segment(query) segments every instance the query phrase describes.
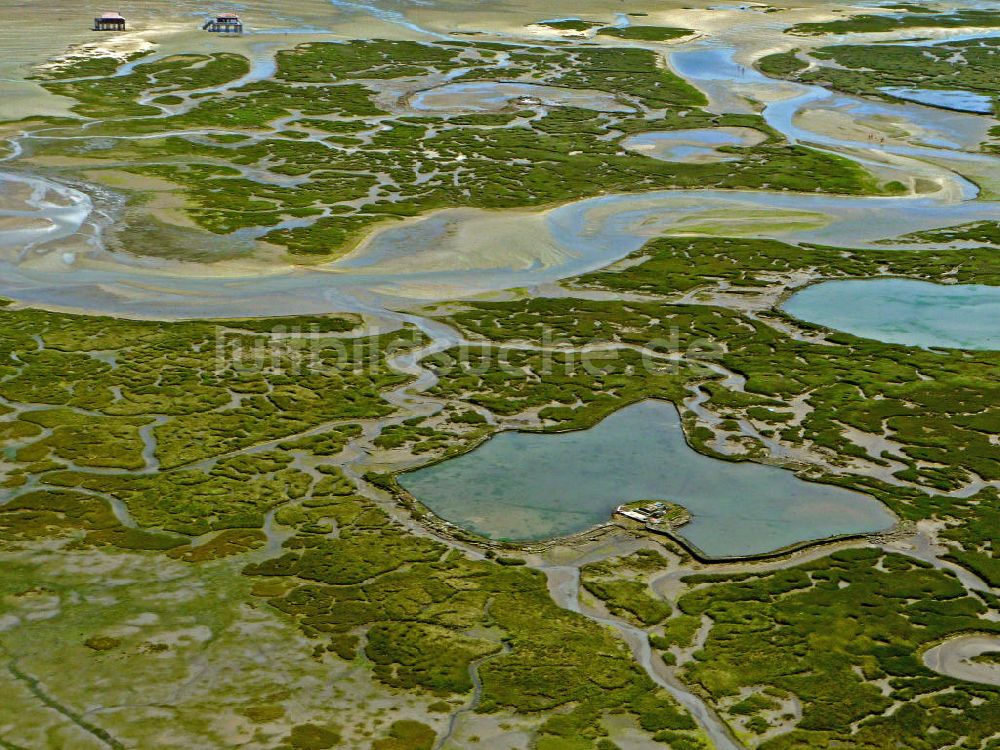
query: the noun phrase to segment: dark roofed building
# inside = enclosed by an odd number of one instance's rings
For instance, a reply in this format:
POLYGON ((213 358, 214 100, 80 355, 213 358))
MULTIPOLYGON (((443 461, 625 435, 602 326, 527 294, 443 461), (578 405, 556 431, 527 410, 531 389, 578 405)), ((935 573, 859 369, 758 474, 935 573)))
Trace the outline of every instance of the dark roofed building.
POLYGON ((223 13, 218 15, 214 19, 210 19, 203 25, 203 29, 210 32, 221 33, 242 33, 244 25, 236 13, 223 13))
POLYGON ((126 27, 126 21, 118 12, 108 12, 103 14, 99 17, 94 19, 94 30, 99 31, 124 31, 126 27))

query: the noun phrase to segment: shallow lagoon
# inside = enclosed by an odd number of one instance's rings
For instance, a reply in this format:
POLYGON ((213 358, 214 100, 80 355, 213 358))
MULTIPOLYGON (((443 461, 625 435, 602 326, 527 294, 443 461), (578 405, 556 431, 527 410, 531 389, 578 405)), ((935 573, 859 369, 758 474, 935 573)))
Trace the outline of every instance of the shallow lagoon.
POLYGON ((793 295, 784 305, 785 311, 800 319, 860 336, 890 343, 924 347, 947 347, 990 350, 1000 350, 1000 288, 982 285, 943 285, 906 279, 834 280, 811 286, 793 295))
POLYGON ((400 485, 442 518, 491 538, 526 541, 569 535, 607 520, 618 503, 654 497, 677 502, 691 511, 693 519, 680 533, 709 556, 725 557, 769 552, 795 543, 837 535, 878 531, 893 525, 893 517, 873 498, 836 487, 808 482, 781 468, 749 463, 731 463, 701 455, 686 445, 677 409, 670 403, 649 400, 622 409, 589 430, 551 435, 506 431, 468 454, 399 476, 400 485))
POLYGON ((524 97, 536 99, 544 106, 571 106, 606 112, 631 112, 634 108, 621 102, 612 94, 600 91, 575 89, 527 83, 499 81, 475 81, 450 83, 414 94, 409 103, 412 109, 422 112, 494 112, 517 107, 517 99, 524 97))
POLYGON ((672 131, 653 131, 641 133, 627 137, 622 143, 622 147, 665 161, 692 162, 712 162, 737 160, 739 156, 717 152, 716 146, 738 146, 755 145, 766 137, 758 131, 746 128, 704 128, 672 131))
POLYGON ((320 266, 227 266, 138 257, 99 249, 94 227, 103 220, 86 193, 53 181, 0 171, 0 183, 14 186, 12 195, 0 190, 0 219, 18 216, 24 221, 43 220, 44 225, 2 227, 3 232, 21 232, 15 239, 0 233, 0 246, 30 247, 30 252, 0 252, 0 296, 41 307, 160 319, 238 317, 324 313, 334 311, 378 312, 405 299, 436 301, 547 283, 601 268, 639 249, 649 239, 671 231, 689 231, 684 222, 694 213, 729 211, 742 218, 748 211, 805 212, 829 215, 828 225, 778 226, 779 231, 758 233, 780 239, 840 246, 863 246, 890 236, 996 218, 998 203, 982 201, 946 203, 930 197, 878 198, 729 190, 672 190, 638 194, 615 194, 575 201, 548 211, 488 211, 476 209, 451 209, 386 227, 372 234, 352 256, 320 266), (42 183, 49 194, 42 202, 24 199, 33 190, 23 182, 42 183), (60 229, 50 232, 49 221, 60 229))
POLYGON ((883 87, 881 91, 897 98, 949 109, 979 114, 990 114, 994 111, 991 97, 960 90, 938 90, 895 87, 883 87))

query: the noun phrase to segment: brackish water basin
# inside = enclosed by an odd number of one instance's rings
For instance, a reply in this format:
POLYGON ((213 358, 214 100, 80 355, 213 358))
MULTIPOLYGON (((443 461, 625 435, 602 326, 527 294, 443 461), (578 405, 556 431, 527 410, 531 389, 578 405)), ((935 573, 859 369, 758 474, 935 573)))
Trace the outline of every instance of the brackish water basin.
POLYGON ((493 112, 515 106, 518 98, 527 97, 537 99, 545 105, 580 107, 605 112, 631 112, 634 108, 621 102, 611 93, 593 90, 585 90, 535 84, 503 81, 475 81, 450 83, 413 94, 409 105, 415 110, 423 112, 457 111, 468 112, 493 112))
POLYGON ((710 557, 727 557, 765 553, 797 543, 839 535, 879 531, 890 527, 895 519, 873 498, 841 488, 808 482, 783 469, 751 463, 732 463, 700 455, 686 444, 677 409, 670 403, 651 400, 623 408, 589 430, 557 434, 503 432, 468 454, 398 476, 400 484, 417 499, 445 520, 491 538, 527 541, 570 535, 607 520, 617 505, 632 500, 658 498, 680 503, 692 513, 692 521, 679 532, 710 557))
POLYGON ((905 279, 832 280, 811 286, 793 295, 783 306, 785 311, 800 319, 859 336, 889 343, 923 347, 944 347, 983 350, 1000 350, 1000 287, 980 285, 944 285, 905 279))
POLYGON ((717 152, 716 146, 735 146, 750 145, 763 141, 764 135, 758 131, 745 128, 704 128, 673 131, 654 131, 636 134, 628 137, 622 142, 624 148, 641 153, 660 160, 684 162, 729 161, 737 160, 739 156, 717 152))
POLYGON ((942 107, 955 110, 979 114, 991 114, 993 110, 993 103, 991 97, 962 90, 944 90, 918 89, 898 87, 884 87, 880 90, 894 97, 923 104, 942 107))

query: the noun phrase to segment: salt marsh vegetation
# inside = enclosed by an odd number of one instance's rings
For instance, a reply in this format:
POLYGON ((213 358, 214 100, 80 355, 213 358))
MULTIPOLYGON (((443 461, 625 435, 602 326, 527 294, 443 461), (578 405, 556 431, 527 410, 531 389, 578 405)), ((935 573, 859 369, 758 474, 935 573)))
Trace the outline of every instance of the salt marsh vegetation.
MULTIPOLYGON (((0 745, 7 747, 179 747, 568 750, 849 747, 989 748, 1000 730, 995 668, 1000 474, 995 347, 950 340, 919 347, 806 322, 787 301, 809 284, 925 283, 962 293, 998 285, 995 220, 959 167, 964 158, 991 169, 990 144, 974 155, 969 134, 986 129, 956 113, 963 135, 947 141, 949 121, 936 118, 918 145, 903 131, 889 150, 812 130, 797 115, 822 84, 852 97, 890 97, 889 87, 972 91, 996 101, 992 37, 892 44, 825 34, 904 33, 994 24, 990 11, 922 12, 912 5, 828 22, 770 7, 767 30, 750 23, 746 48, 715 50, 700 76, 677 74, 670 51, 715 33, 729 45, 738 12, 754 19, 762 7, 577 18, 507 24, 501 34, 435 35, 403 13, 347 3, 343 9, 397 32, 378 39, 238 39, 227 49, 133 50, 114 63, 75 55, 36 70, 32 84, 60 98, 67 112, 4 124, 11 145, 4 199, 28 208, 4 214, 0 240, 18 280, 80 275, 73 292, 0 305, 0 683, 0 745), (820 531, 727 560, 725 539, 706 551, 603 520, 566 539, 558 525, 521 543, 481 537, 459 516, 445 520, 400 487, 399 471, 442 469, 506 429, 535 431, 534 440, 577 440, 654 399, 674 415, 679 450, 730 477, 763 470, 832 496, 859 498, 887 521, 831 541, 820 531), (544 283, 451 302, 434 266, 544 283), (298 287, 267 286, 273 270, 302 279, 301 263, 330 280, 316 314, 254 317, 274 308, 296 311, 298 287), (664 161, 629 147, 657 133, 689 146, 730 135, 710 159, 664 161), (454 254, 471 233, 493 233, 496 252, 521 252, 522 275, 503 276, 500 260, 454 254), (392 299, 378 265, 411 263, 423 282, 392 299), (96 315, 88 304, 109 291, 158 321, 96 315), (99 273, 125 256, 144 273, 115 286, 99 273), (356 274, 351 294, 331 293, 341 270, 356 274), (370 232, 389 224, 406 230, 376 242, 370 232), (534 254, 505 244, 550 243, 534 254), (707 80, 734 84, 726 99, 707 80)), ((696 508, 689 529, 712 520, 696 508)), ((656 445, 645 433, 634 451, 656 445)))
MULTIPOLYGON (((343 254, 371 225, 447 206, 506 208, 547 205, 614 190, 716 185, 723 187, 785 186, 790 189, 861 193, 877 190, 871 176, 844 159, 771 139, 747 151, 739 166, 664 166, 621 148, 618 142, 629 133, 737 123, 705 114, 702 94, 659 64, 656 54, 646 49, 581 47, 552 49, 463 42, 418 43, 380 40, 309 44, 277 53, 274 78, 240 84, 250 70, 250 61, 236 54, 176 56, 136 66, 109 87, 78 64, 47 72, 46 89, 77 101, 71 111, 88 119, 78 124, 65 119, 27 123, 27 163, 71 165, 99 183, 104 175, 133 175, 132 203, 142 209, 141 179, 155 178, 171 188, 190 223, 212 234, 247 236, 297 255, 332 256, 343 254), (451 86, 496 87, 500 112, 437 112, 415 103, 444 81, 451 86), (584 99, 524 106, 503 90, 543 85, 568 92, 600 91, 616 106, 596 117, 584 99)), ((125 238, 122 243, 139 252, 144 244, 125 238)), ((145 222, 148 211, 138 210, 131 223, 145 222)))

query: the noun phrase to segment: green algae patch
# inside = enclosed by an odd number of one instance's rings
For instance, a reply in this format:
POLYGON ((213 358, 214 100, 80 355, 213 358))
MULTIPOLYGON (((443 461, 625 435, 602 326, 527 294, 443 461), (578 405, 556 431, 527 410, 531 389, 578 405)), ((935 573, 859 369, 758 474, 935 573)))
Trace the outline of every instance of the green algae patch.
POLYGON ((283 706, 275 704, 259 704, 245 707, 241 713, 255 723, 262 724, 278 720, 285 716, 285 710, 283 706))
POLYGON ((256 530, 235 529, 224 531, 208 542, 190 547, 175 547, 168 552, 168 556, 190 563, 197 563, 221 559, 237 555, 242 555, 248 552, 262 547, 266 541, 265 535, 261 532, 256 530))
POLYGON ((949 243, 964 242, 995 246, 1000 245, 1000 222, 992 221, 981 221, 937 229, 912 233, 901 236, 894 241, 918 243, 949 243))
POLYGON ((304 724, 294 727, 288 739, 291 746, 297 750, 326 750, 337 746, 341 740, 341 735, 334 729, 311 724, 304 724))
POLYGON ((608 27, 602 28, 597 32, 598 36, 603 36, 628 40, 660 42, 669 41, 691 35, 695 32, 690 29, 671 27, 632 25, 624 27, 608 27))
POLYGON ((105 636, 92 636, 85 641, 84 645, 96 652, 102 652, 114 650, 121 645, 121 641, 116 638, 105 636))
POLYGON ((770 76, 783 77, 790 77, 807 68, 810 64, 798 57, 796 49, 787 52, 770 54, 759 58, 756 62, 758 68, 764 73, 770 76))
POLYGON ((458 636, 447 629, 427 623, 405 623, 394 622, 375 624, 367 633, 366 655, 375 664, 374 673, 386 683, 395 687, 412 689, 418 685, 438 695, 462 694, 473 688, 469 672, 469 663, 502 650, 500 644, 485 640, 458 636))
POLYGON ((268 601, 272 606, 294 618, 303 631, 346 658, 353 658, 359 647, 374 666, 374 674, 386 684, 424 691, 436 697, 467 693, 472 687, 469 669, 475 661, 483 687, 480 712, 512 711, 526 715, 566 708, 570 716, 538 730, 553 741, 571 731, 583 735, 591 745, 600 734, 599 716, 608 709, 633 714, 653 728, 665 722, 689 730, 695 725, 668 695, 655 689, 644 672, 630 662, 625 646, 599 625, 556 606, 548 596, 544 576, 524 566, 504 566, 486 560, 474 561, 431 540, 408 536, 368 499, 351 494, 351 483, 335 471, 324 496, 315 496, 298 511, 279 515, 283 523, 294 524, 300 533, 286 543, 283 556, 246 567, 244 573, 252 577, 296 582, 289 591, 268 601), (322 517, 335 517, 340 536, 331 539, 313 526, 322 517), (502 640, 477 634, 496 631, 502 640), (355 635, 365 631, 364 645, 355 635))
POLYGON ((69 56, 55 61, 37 69, 32 77, 36 80, 53 80, 111 76, 115 74, 119 67, 125 64, 145 57, 149 52, 139 51, 122 57, 89 55, 81 56, 69 56))
POLYGON ((391 726, 387 737, 373 741, 371 750, 431 750, 436 739, 436 735, 432 729, 423 723, 410 720, 396 721, 391 726))
MULTIPOLYGON (((951 41, 930 45, 849 44, 821 47, 810 51, 809 56, 816 64, 811 66, 793 51, 765 56, 758 63, 761 70, 768 74, 857 94, 899 101, 898 94, 902 91, 926 92, 915 101, 933 106, 962 109, 968 105, 968 97, 980 96, 985 110, 978 106, 973 111, 985 113, 1000 93, 994 73, 1000 48, 996 39, 985 37, 980 39, 951 41), (969 95, 964 99, 946 96, 949 92, 969 95)), ((992 13, 991 26, 1000 25, 1000 15, 992 13)))
MULTIPOLYGON (((80 103, 71 108, 73 112, 86 117, 96 118, 122 116, 145 116, 159 114, 159 108, 135 102, 142 92, 150 90, 163 94, 220 85, 236 79, 249 72, 249 62, 244 56, 228 53, 218 53, 211 55, 177 55, 153 62, 137 65, 128 76, 114 76, 114 86, 109 86, 103 76, 73 81, 46 82, 42 85, 54 94, 75 99, 80 103)), ((95 64, 86 64, 87 71, 92 75, 95 64)))
POLYGON ((317 456, 333 456, 341 453, 350 440, 361 435, 362 429, 360 425, 355 424, 336 427, 325 433, 303 437, 279 443, 278 448, 287 451, 300 451, 317 456))
MULTIPOLYGON (((4 743, 76 747, 92 726, 126 747, 266 744, 297 747, 430 748, 454 709, 467 705, 476 672, 483 686, 475 718, 514 717, 545 750, 612 750, 603 721, 615 713, 677 750, 704 746, 693 719, 635 663, 627 647, 606 628, 552 603, 545 578, 513 555, 474 560, 404 526, 329 462, 362 433, 358 422, 392 414, 382 395, 409 378, 388 368, 383 337, 338 358, 334 342, 358 328, 352 316, 163 325, 1 308, 0 393, 17 415, 0 424, 12 499, 0 507, 4 652, 13 667, 0 676, 12 721, 4 743), (283 347, 268 370, 217 365, 219 331, 249 349, 272 343, 278 326, 331 337, 325 345, 283 347)), ((619 134, 728 124, 762 128, 760 117, 713 116, 699 93, 658 65, 649 50, 504 45, 511 77, 615 94, 627 112, 517 105, 487 114, 390 114, 375 100, 376 83, 469 69, 455 80, 491 81, 498 49, 488 45, 376 42, 308 45, 278 55, 278 77, 222 92, 196 91, 235 82, 250 68, 240 56, 183 56, 138 66, 113 93, 86 81, 48 81, 102 123, 49 122, 80 141, 36 138, 39 156, 86 160, 87 169, 166 179, 201 233, 258 237, 303 256, 336 256, 375 224, 452 204, 496 208, 546 205, 607 191, 700 186, 875 192, 878 185, 852 162, 770 138, 731 167, 671 166, 620 152, 619 134), (164 117, 147 103, 189 109, 164 117)), ((654 396, 680 404, 700 393, 725 432, 747 422, 795 447, 809 446, 843 472, 826 481, 870 493, 908 520, 938 519, 948 558, 996 584, 996 491, 939 495, 996 477, 996 354, 915 350, 824 332, 768 310, 748 314, 716 304, 683 305, 652 298, 632 301, 562 299, 470 304, 450 320, 481 343, 455 374, 456 351, 428 362, 443 377, 432 395, 452 401, 440 419, 409 419, 382 431, 375 448, 434 455, 469 447, 493 431, 484 410, 511 417, 527 412, 551 432, 590 426, 622 406, 654 396), (571 346, 626 347, 588 359, 563 350, 550 371, 541 352, 503 348, 545 342, 548 330, 571 346), (657 349, 665 337, 685 351, 685 362, 650 368, 640 349, 657 349), (851 474, 850 461, 868 461, 895 474, 893 484, 851 474), (899 455, 870 455, 856 434, 887 437, 899 455), (740 374, 747 386, 739 391, 709 363, 740 374), (493 365, 507 351, 514 374, 493 365)), ((585 566, 580 583, 614 615, 653 630, 652 645, 666 653, 692 647, 704 620, 712 626, 699 657, 680 666, 727 718, 777 746, 984 743, 996 733, 996 692, 922 672, 915 655, 926 641, 981 625, 992 596, 970 597, 945 573, 877 551, 834 555, 795 569, 742 578, 704 577, 673 607, 647 585, 665 560, 649 553, 585 566), (776 719, 795 696, 804 709, 789 728, 776 719)), ((657 239, 621 271, 589 274, 581 281, 595 290, 660 295, 738 287, 742 293, 773 293, 789 278, 817 272, 840 278, 881 274, 995 283, 996 260, 985 251, 870 252, 715 237, 657 239)), ((823 52, 844 86, 872 87, 887 76, 854 52, 823 52)), ((687 416, 684 427, 693 448, 714 456, 719 437, 687 416)), ((936 84, 980 74, 946 70, 925 54, 936 84)), ((788 75, 800 73, 799 57, 766 62, 788 75)), ((990 229, 960 229, 958 240, 982 242, 990 229)), ((906 52, 884 58, 912 70, 921 61, 906 52)), ((406 348, 425 343, 409 330, 406 348)))
POLYGON ((962 10, 944 14, 906 9, 911 12, 881 15, 863 14, 833 21, 795 24, 787 29, 787 33, 807 35, 830 34, 889 32, 910 29, 920 29, 976 27, 992 28, 1000 25, 1000 14, 990 10, 962 10))
MULTIPOLYGON (((314 451, 316 455, 336 455, 361 429, 351 420, 381 416, 393 410, 380 396, 382 389, 405 382, 407 377, 390 371, 385 361, 390 344, 404 347, 420 343, 419 335, 407 330, 379 338, 330 338, 328 349, 322 335, 339 336, 356 328, 359 320, 349 317, 285 318, 277 321, 157 324, 3 308, 0 312, 7 331, 5 351, 18 354, 4 370, 0 396, 33 404, 16 419, 0 423, 0 436, 14 465, 4 485, 10 489, 26 484, 29 476, 43 477, 49 487, 75 488, 120 500, 140 525, 193 535, 233 528, 259 529, 268 509, 303 494, 311 483, 307 474, 290 467, 295 451, 314 451), (285 370, 241 369, 237 361, 219 360, 219 338, 272 353, 285 370), (183 465, 270 441, 283 446, 253 455, 221 458, 205 471, 183 465), (292 380, 286 372, 308 367, 317 362, 308 375, 292 380)), ((125 541, 129 547, 162 544, 135 531, 114 530, 93 538, 95 542, 125 541)), ((93 497, 85 502, 96 509, 104 502, 93 497)), ((9 514, 20 506, 4 506, 9 514)))
POLYGON ((103 529, 87 533, 82 544, 100 547, 109 546, 125 550, 166 551, 171 551, 185 544, 185 539, 176 536, 121 526, 114 528, 103 529))
POLYGON ((576 18, 570 18, 566 19, 539 21, 532 25, 554 29, 558 31, 587 32, 592 29, 601 26, 599 22, 588 21, 576 18))
MULTIPOLYGON (((48 483, 100 492, 121 499, 139 523, 181 534, 196 535, 215 530, 239 528, 260 528, 265 512, 290 497, 301 497, 310 483, 306 474, 294 469, 273 469, 264 458, 241 458, 220 462, 210 473, 194 470, 132 475, 102 476, 66 472, 51 474, 47 479, 48 483)), ((279 453, 285 464, 292 459, 279 453)))

